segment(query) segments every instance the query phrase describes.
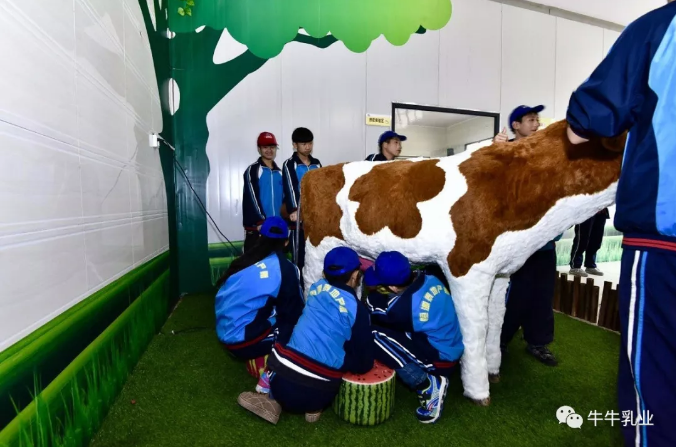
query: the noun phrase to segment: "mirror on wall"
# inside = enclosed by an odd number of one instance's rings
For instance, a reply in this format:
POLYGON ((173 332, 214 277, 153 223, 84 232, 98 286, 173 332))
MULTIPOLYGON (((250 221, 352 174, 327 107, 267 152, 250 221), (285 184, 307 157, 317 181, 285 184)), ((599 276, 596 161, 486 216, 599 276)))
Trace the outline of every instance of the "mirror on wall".
POLYGON ((473 151, 490 144, 494 135, 498 133, 500 119, 498 113, 474 111, 408 104, 393 103, 392 112, 392 127, 395 132, 405 135, 408 139, 404 144, 399 158, 432 157, 439 157, 455 155, 468 151, 473 151))

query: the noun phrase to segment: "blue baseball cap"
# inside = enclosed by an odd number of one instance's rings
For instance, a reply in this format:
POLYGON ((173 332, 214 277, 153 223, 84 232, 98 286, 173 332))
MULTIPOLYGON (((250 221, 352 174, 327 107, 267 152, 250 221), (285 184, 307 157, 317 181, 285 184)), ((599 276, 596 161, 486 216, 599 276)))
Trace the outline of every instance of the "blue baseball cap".
POLYGON ((288 238, 288 226, 286 222, 281 217, 277 216, 273 216, 267 218, 262 225, 260 230, 260 234, 266 237, 274 239, 284 239, 288 238))
POLYGON ((509 122, 510 129, 514 121, 519 121, 526 115, 533 113, 540 113, 545 109, 545 105, 540 105, 533 107, 522 105, 514 109, 510 115, 509 122))
POLYGON ((373 266, 366 270, 364 277, 364 283, 368 286, 376 286, 380 285, 391 286, 399 286, 405 284, 410 278, 412 272, 409 261, 403 254, 395 251, 381 253, 377 258, 373 266))
POLYGON ((361 264, 359 261, 359 256, 356 251, 346 247, 336 247, 327 253, 324 259, 324 274, 330 276, 340 276, 358 269, 361 264))
POLYGON ((397 138, 401 141, 406 141, 407 137, 403 135, 397 134, 396 132, 392 131, 386 131, 379 137, 378 144, 379 146, 386 141, 393 138, 397 138))

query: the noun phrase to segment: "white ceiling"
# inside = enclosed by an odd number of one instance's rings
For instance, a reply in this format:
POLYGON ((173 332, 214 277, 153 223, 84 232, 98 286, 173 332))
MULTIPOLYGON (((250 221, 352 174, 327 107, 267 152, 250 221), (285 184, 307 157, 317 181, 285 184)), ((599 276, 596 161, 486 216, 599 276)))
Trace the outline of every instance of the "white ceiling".
POLYGON ((403 129, 411 125, 426 127, 431 127, 446 128, 450 126, 459 124, 470 120, 476 118, 476 116, 438 112, 404 109, 396 109, 396 114, 395 116, 397 129, 403 129))
POLYGON ((667 4, 666 0, 531 0, 535 3, 557 8, 612 22, 625 26, 651 10, 658 8, 667 4))

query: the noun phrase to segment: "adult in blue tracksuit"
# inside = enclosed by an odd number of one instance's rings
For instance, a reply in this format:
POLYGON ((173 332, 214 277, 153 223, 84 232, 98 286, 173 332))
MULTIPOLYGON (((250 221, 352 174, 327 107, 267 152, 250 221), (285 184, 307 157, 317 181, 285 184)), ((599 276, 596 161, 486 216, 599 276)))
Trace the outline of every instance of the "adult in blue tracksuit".
POLYGON ((383 295, 377 289, 368 294, 367 302, 373 323, 374 340, 376 344, 376 359, 396 370, 398 376, 408 386, 417 392, 421 406, 416 411, 417 419, 423 423, 433 423, 440 417, 448 384, 448 377, 455 368, 464 350, 458 319, 450 293, 439 277, 423 272, 412 272, 408 259, 399 252, 383 252, 366 272, 364 282, 367 286, 385 288, 388 293, 383 295))
POLYGON ((283 196, 282 173, 274 161, 277 152, 278 146, 275 136, 268 132, 264 132, 259 135, 257 143, 260 156, 258 160, 247 168, 244 174, 243 199, 242 205, 243 209, 243 225, 245 230, 244 253, 253 247, 258 239, 260 226, 266 218, 280 215, 283 196))
POLYGON ((368 372, 374 364, 373 342, 368 309, 358 300, 355 290, 361 283, 360 263, 357 253, 345 247, 331 249, 324 261, 324 278, 313 285, 309 292, 306 305, 289 341, 276 343, 269 358, 268 367, 272 370, 270 399, 251 393, 243 393, 238 400, 242 406, 271 422, 276 423, 282 410, 298 413, 306 413, 306 419, 319 412, 331 404, 338 392, 343 374, 347 372, 361 374, 368 372))
POLYGON ((526 350, 538 360, 549 366, 556 366, 558 362, 547 346, 553 341, 554 331, 553 296, 554 298, 557 269, 555 242, 561 239, 562 235, 558 237, 548 243, 530 257, 518 271, 511 275, 509 288, 507 294, 506 310, 501 333, 501 347, 504 352, 519 328, 523 328, 523 337, 527 344, 526 350))
MULTIPOLYGON (((298 270, 285 256, 283 252, 288 240, 288 228, 285 221, 280 217, 268 217, 259 230, 261 234, 255 246, 233 262, 218 284, 219 288, 215 298, 216 332, 220 341, 226 349, 236 357, 242 359, 260 359, 269 354, 275 341, 287 342, 291 335, 293 328, 301 314, 304 304, 298 270)), ((257 388, 261 393, 268 390, 268 376, 263 372, 257 388)))
POLYGON ((401 143, 407 140, 406 136, 398 134, 393 131, 385 131, 379 138, 378 142, 379 152, 370 155, 366 157, 365 161, 389 161, 393 160, 400 155, 402 148, 401 143))
POLYGON ((589 78, 572 94, 567 115, 569 126, 568 136, 572 143, 579 144, 594 136, 611 137, 629 130, 616 200, 615 228, 624 233, 623 253, 619 291, 622 344, 618 380, 620 412, 643 417, 639 424, 628 424, 622 428, 627 446, 676 446, 676 431, 673 426, 676 416, 676 381, 673 376, 676 369, 676 2, 671 3, 647 14, 628 26, 616 42, 611 51, 589 78))
POLYGON ((311 170, 322 168, 321 162, 312 156, 313 146, 313 134, 309 129, 300 127, 294 130, 292 134, 292 142, 295 153, 287 160, 283 163, 282 172, 283 176, 284 202, 291 221, 290 227, 289 244, 291 252, 298 256, 293 260, 302 272, 305 254, 305 247, 304 234, 302 224, 298 224, 298 208, 300 203, 301 183, 303 176, 311 170), (298 247, 295 246, 296 237, 298 237, 298 247), (297 230, 299 234, 296 235, 297 230))

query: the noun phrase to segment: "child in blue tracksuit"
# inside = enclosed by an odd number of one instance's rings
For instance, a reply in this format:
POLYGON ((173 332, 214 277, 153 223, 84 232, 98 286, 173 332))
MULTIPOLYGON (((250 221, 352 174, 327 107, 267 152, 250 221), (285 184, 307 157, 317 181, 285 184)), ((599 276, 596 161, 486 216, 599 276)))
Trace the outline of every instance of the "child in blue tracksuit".
POLYGON ((367 304, 371 312, 377 360, 396 370, 398 376, 408 386, 417 392, 421 406, 416 411, 417 419, 423 423, 434 423, 440 417, 448 384, 448 377, 455 368, 464 351, 461 332, 451 295, 440 278, 422 271, 412 272, 408 259, 399 252, 382 252, 373 265, 366 271, 364 281, 368 287, 384 286, 389 293, 385 295, 376 290, 368 294, 367 304))
POLYGON ((376 162, 383 161, 389 161, 393 160, 400 155, 402 148, 401 143, 407 140, 406 136, 398 134, 393 131, 386 131, 380 135, 378 142, 379 152, 370 155, 366 157, 365 161, 372 161, 376 162))
POLYGON ((307 421, 314 421, 322 410, 331 404, 338 392, 343 374, 347 372, 361 374, 371 371, 374 361, 374 349, 368 309, 358 300, 355 290, 361 283, 360 263, 357 253, 345 247, 331 249, 324 261, 324 278, 311 287, 305 308, 288 342, 281 340, 275 344, 267 365, 272 372, 270 398, 249 392, 242 393, 237 400, 242 406, 272 423, 276 423, 282 410, 298 413, 305 413, 307 421))
POLYGON ((243 197, 242 205, 243 223, 245 232, 244 253, 253 247, 258 239, 260 226, 267 217, 280 216, 283 197, 282 172, 274 161, 278 147, 275 136, 268 132, 264 132, 259 135, 257 143, 260 156, 258 160, 247 168, 244 174, 243 197))
POLYGON ((676 446, 676 430, 672 427, 676 417, 676 381, 673 376, 676 369, 676 56, 676 1, 649 13, 627 27, 604 60, 586 81, 572 94, 567 115, 570 142, 579 144, 593 137, 612 137, 629 130, 616 199, 615 227, 624 234, 622 263, 619 290, 622 343, 618 379, 618 397, 620 414, 631 416, 631 423, 622 425, 626 446, 676 446))
MULTIPOLYGON (((269 217, 264 221, 260 231, 261 235, 255 246, 233 262, 218 284, 219 288, 215 298, 216 331, 219 339, 225 348, 237 358, 246 360, 253 359, 264 369, 264 357, 269 354, 275 341, 287 342, 304 306, 298 270, 285 256, 283 252, 288 239, 288 228, 285 221, 280 217, 269 217)), ((267 392, 269 388, 267 375, 262 373, 257 388, 258 392, 267 392)))
POLYGON ((298 256, 293 260, 302 272, 305 254, 305 247, 304 234, 302 224, 298 224, 298 215, 297 211, 300 203, 301 183, 303 176, 311 170, 322 168, 321 162, 312 156, 313 146, 313 134, 309 129, 300 127, 294 130, 292 134, 292 141, 295 152, 289 159, 284 162, 282 168, 284 195, 284 202, 291 221, 290 227, 289 244, 291 252, 298 256), (296 236, 298 239, 298 248, 295 244, 296 236))

